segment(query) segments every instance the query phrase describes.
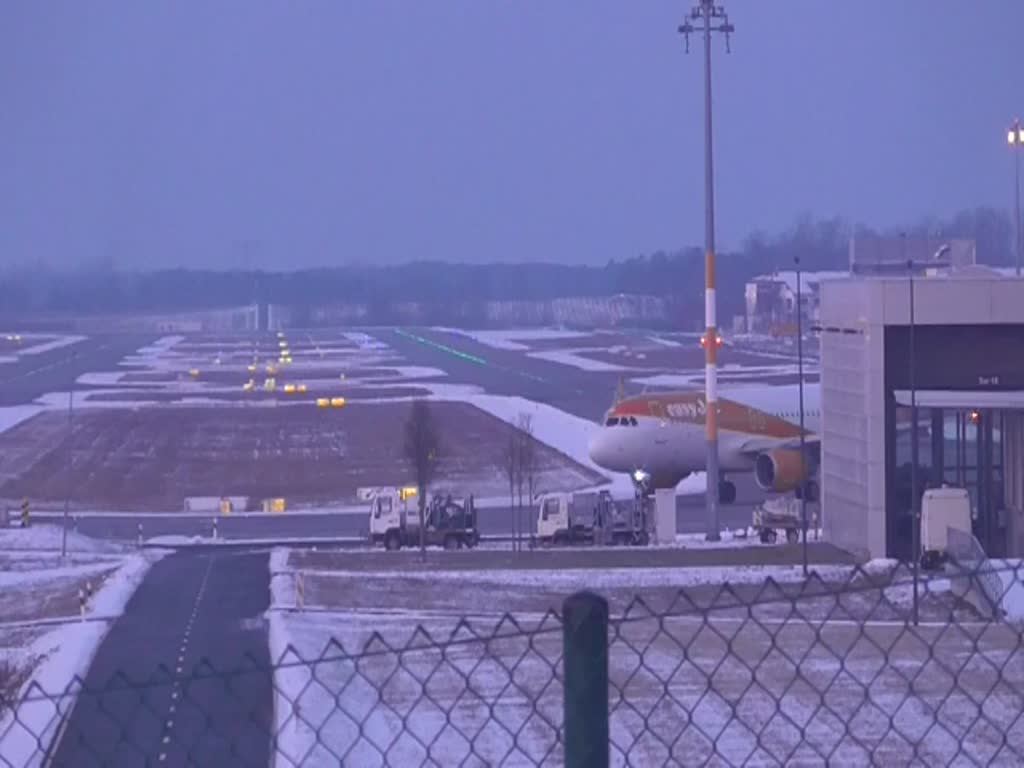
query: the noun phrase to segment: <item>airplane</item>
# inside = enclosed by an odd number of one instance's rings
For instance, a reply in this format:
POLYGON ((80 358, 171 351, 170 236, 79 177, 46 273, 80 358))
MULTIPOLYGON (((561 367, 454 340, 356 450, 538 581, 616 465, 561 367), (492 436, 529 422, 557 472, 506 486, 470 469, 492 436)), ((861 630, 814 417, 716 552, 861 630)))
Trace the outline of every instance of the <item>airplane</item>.
MULTIPOLYGON (((718 401, 719 452, 720 472, 719 497, 722 504, 734 503, 736 496, 735 484, 725 478, 728 473, 753 472, 758 485, 765 490, 779 492, 806 490, 808 500, 817 500, 817 484, 809 480, 816 470, 820 456, 820 384, 804 384, 804 429, 805 457, 800 456, 800 417, 797 385, 739 387, 718 401)), ((608 411, 588 446, 591 461, 606 470, 630 474, 636 486, 645 490, 674 487, 690 473, 706 469, 706 400, 703 391, 649 393, 619 399, 608 411)))

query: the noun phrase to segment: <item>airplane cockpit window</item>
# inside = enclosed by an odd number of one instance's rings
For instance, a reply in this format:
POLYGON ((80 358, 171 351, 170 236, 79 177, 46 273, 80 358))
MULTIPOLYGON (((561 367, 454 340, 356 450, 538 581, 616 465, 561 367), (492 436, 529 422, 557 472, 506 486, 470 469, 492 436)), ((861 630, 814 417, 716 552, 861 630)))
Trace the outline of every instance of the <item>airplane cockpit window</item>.
POLYGON ((636 418, 634 417, 629 417, 629 420, 630 426, 638 426, 638 422, 636 418))
POLYGON ((606 420, 606 426, 614 426, 618 425, 619 421, 618 417, 611 417, 606 420))

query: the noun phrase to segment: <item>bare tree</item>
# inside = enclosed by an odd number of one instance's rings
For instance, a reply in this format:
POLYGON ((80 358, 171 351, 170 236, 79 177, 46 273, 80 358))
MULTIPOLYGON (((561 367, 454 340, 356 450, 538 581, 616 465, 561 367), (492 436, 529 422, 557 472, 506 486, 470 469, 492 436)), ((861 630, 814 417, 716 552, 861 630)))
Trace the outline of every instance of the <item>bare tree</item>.
POLYGON ((417 489, 420 531, 419 531, 421 555, 425 558, 425 512, 428 488, 436 476, 441 447, 439 437, 434 424, 432 414, 426 401, 417 399, 413 401, 410 415, 405 427, 405 454, 408 461, 412 464, 415 482, 417 489))
POLYGON ((519 523, 516 504, 515 490, 520 484, 519 479, 521 472, 521 444, 516 427, 510 427, 507 448, 505 456, 505 472, 509 481, 510 499, 510 506, 513 517, 513 548, 518 549, 518 527, 519 523))
MULTIPOLYGON (((520 503, 522 499, 522 487, 525 481, 527 488, 527 511, 532 509, 535 488, 537 465, 536 444, 532 420, 532 414, 519 413, 517 425, 520 441, 519 465, 520 469, 519 477, 520 503)), ((520 525, 520 530, 524 527, 520 525)))

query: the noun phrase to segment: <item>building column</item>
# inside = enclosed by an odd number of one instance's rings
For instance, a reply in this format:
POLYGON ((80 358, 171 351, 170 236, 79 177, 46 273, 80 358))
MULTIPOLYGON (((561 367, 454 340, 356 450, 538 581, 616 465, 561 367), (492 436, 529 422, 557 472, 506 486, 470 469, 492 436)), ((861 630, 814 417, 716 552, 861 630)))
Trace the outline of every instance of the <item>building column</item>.
POLYGON ((1007 538, 1007 557, 1024 557, 1024 411, 1005 411, 1002 437, 1001 435, 1003 456, 1004 506, 1006 510, 1007 538))

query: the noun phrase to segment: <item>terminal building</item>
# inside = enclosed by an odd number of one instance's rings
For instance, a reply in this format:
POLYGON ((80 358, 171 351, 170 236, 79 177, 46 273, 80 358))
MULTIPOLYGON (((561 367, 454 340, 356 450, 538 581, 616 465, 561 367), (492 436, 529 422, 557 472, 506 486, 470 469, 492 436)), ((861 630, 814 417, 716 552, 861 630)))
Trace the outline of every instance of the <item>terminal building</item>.
POLYGON ((822 282, 820 317, 822 406, 821 465, 823 527, 827 539, 845 549, 872 557, 912 557, 911 440, 918 439, 917 494, 942 484, 967 488, 971 499, 973 533, 990 557, 1024 557, 1024 281, 976 265, 952 270, 927 269, 916 275, 851 276, 822 282), (911 425, 911 392, 917 405, 918 425, 911 425))

